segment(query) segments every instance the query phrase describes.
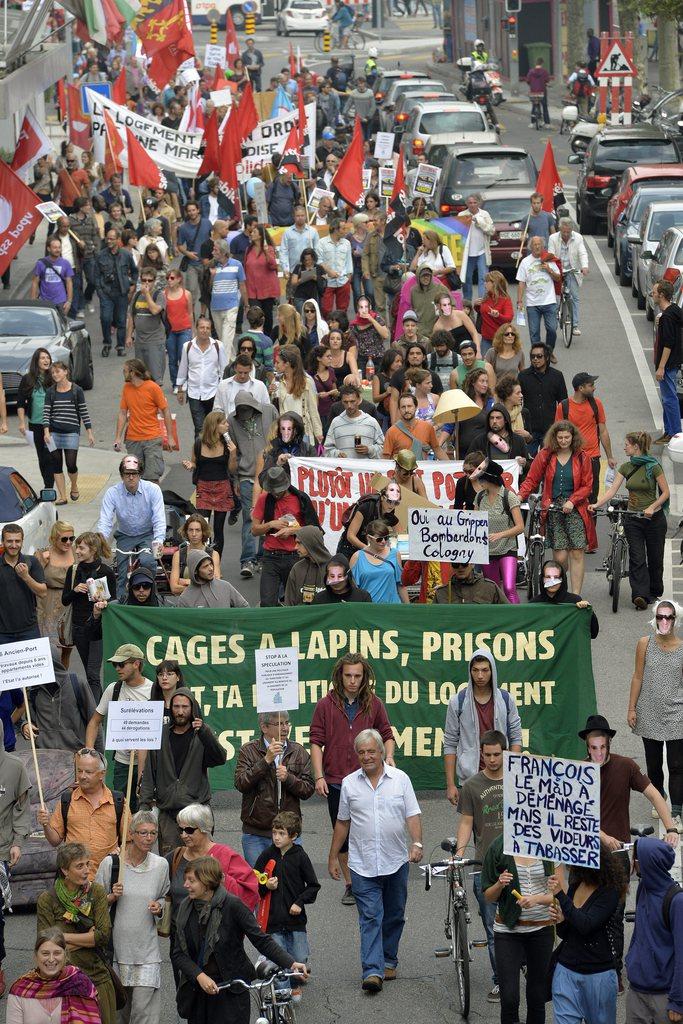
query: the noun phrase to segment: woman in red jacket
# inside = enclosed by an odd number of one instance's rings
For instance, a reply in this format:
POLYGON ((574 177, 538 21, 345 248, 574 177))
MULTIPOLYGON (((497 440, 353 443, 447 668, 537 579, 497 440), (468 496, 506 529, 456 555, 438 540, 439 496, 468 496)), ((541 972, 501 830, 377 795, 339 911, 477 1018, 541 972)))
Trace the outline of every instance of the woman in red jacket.
POLYGON ((544 438, 544 446, 536 456, 519 491, 519 496, 523 501, 542 486, 541 506, 543 510, 542 518, 547 546, 553 549, 553 557, 569 571, 572 592, 580 594, 584 576, 584 558, 586 549, 598 547, 594 521, 587 508, 592 485, 591 459, 585 452, 582 436, 575 425, 564 419, 552 424, 544 438))
POLYGON ((478 309, 481 316, 481 354, 482 358, 491 346, 494 336, 502 324, 514 322, 514 311, 512 301, 508 295, 506 279, 501 272, 493 270, 487 273, 485 279, 485 294, 481 300, 475 300, 475 305, 478 309))
POLYGON ((273 312, 281 293, 275 249, 269 234, 262 224, 254 224, 249 231, 250 243, 244 256, 244 266, 249 305, 262 307, 265 319, 264 333, 270 335, 273 328, 273 312))

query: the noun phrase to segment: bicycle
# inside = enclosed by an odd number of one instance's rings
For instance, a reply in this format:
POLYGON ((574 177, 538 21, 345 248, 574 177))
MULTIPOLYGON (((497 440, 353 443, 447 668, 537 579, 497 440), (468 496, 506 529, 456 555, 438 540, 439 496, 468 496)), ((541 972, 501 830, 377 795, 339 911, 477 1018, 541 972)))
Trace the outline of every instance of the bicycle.
POLYGON ((530 93, 529 97, 531 101, 531 124, 539 132, 544 122, 542 102, 544 94, 530 93))
POLYGON ((343 33, 329 22, 327 28, 322 32, 316 33, 314 37, 314 46, 316 51, 320 53, 325 53, 325 36, 328 32, 332 38, 333 49, 347 50, 357 50, 364 49, 366 45, 366 37, 359 27, 363 23, 364 19, 361 15, 356 15, 349 29, 346 37, 347 41, 347 47, 341 47, 343 33))
POLYGON ((456 838, 450 838, 441 842, 441 849, 451 855, 447 860, 427 863, 423 868, 425 872, 425 891, 430 891, 433 875, 445 875, 447 882, 446 913, 444 924, 445 936, 449 943, 448 947, 435 950, 435 957, 440 958, 452 957, 456 972, 456 982, 461 1015, 468 1018, 470 1007, 470 950, 472 945, 468 937, 468 929, 471 919, 464 879, 464 869, 471 865, 481 866, 481 861, 456 857, 456 838))
POLYGON ((627 511, 628 498, 614 498, 605 511, 596 510, 595 516, 604 515, 608 517, 612 525, 609 548, 602 566, 595 571, 606 571, 608 583, 608 592, 612 599, 612 613, 618 613, 621 580, 628 575, 628 544, 624 527, 624 519, 628 516, 643 518, 643 513, 627 511))
POLYGON ((258 1013, 256 1024, 295 1024, 296 1018, 294 1007, 291 996, 291 989, 283 990, 276 990, 276 981, 292 978, 300 979, 300 975, 290 971, 270 970, 270 961, 263 961, 256 966, 257 975, 267 969, 269 976, 248 983, 241 979, 235 979, 231 981, 218 984, 218 989, 240 989, 248 992, 254 1000, 258 1013))
POLYGON ((570 269, 563 273, 562 288, 558 308, 558 328, 562 334, 565 347, 570 348, 574 332, 574 323, 573 312, 569 282, 570 275, 576 277, 575 271, 570 269))
MULTIPOLYGON (((163 563, 161 553, 157 554, 151 549, 147 547, 138 547, 130 551, 114 547, 113 554, 127 555, 126 570, 126 587, 128 587, 132 575, 136 569, 140 567, 141 563, 139 556, 144 554, 151 555, 155 562, 155 582, 158 588, 167 586, 170 593, 170 575, 163 563)), ((114 571, 118 586, 119 566, 118 561, 114 559, 114 571)))
POLYGON ((541 523, 543 511, 549 514, 562 512, 562 506, 551 504, 544 510, 541 505, 541 494, 530 495, 529 502, 529 513, 527 518, 526 537, 526 552, 525 556, 527 596, 529 601, 533 600, 539 596, 541 589, 541 577, 546 547, 541 523))

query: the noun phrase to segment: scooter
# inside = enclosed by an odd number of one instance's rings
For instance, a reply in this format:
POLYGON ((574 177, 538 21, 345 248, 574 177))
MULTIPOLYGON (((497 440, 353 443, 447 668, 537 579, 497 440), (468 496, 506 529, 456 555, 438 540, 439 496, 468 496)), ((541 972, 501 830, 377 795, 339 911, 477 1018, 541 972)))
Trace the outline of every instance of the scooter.
MULTIPOLYGON (((493 106, 498 106, 506 101, 502 85, 502 80, 499 65, 494 61, 489 61, 483 68, 486 79, 491 88, 491 102, 493 106)), ((471 71, 473 62, 471 57, 468 56, 459 58, 456 62, 456 66, 460 69, 462 85, 466 86, 468 77, 471 71)))

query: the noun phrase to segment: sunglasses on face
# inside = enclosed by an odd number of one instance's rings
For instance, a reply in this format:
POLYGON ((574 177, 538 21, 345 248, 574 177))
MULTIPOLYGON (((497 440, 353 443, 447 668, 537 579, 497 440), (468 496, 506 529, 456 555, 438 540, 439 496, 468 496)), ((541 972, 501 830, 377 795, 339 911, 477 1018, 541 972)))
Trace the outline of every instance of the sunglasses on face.
POLYGON ((673 614, 665 614, 659 613, 655 616, 657 621, 663 620, 666 621, 674 621, 675 617, 673 614))
POLYGON ((179 832, 182 834, 193 835, 197 831, 198 831, 197 827, 185 827, 179 826, 179 832))
POLYGON ((139 583, 137 584, 132 584, 132 590, 152 590, 151 584, 147 583, 139 583))
POLYGON ((134 477, 141 475, 139 470, 124 470, 123 475, 123 476, 127 476, 134 477))
POLYGON ((74 535, 65 535, 60 538, 61 543, 71 543, 74 541, 75 537, 74 535))
POLYGON ((540 353, 531 353, 530 357, 532 361, 533 360, 541 360, 545 358, 544 354, 540 353))
POLYGON ((513 331, 506 331, 505 333, 504 331, 504 336, 515 336, 515 332, 513 331))

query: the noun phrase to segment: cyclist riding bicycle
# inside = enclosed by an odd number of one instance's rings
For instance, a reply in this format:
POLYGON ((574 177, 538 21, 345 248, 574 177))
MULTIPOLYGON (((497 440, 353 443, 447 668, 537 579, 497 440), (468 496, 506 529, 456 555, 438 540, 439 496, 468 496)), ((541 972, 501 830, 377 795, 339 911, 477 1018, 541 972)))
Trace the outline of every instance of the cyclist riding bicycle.
POLYGON ((355 18, 352 8, 343 0, 337 0, 336 8, 331 20, 334 26, 337 30, 337 35, 336 44, 342 49, 348 49, 348 42, 350 34, 355 18))
POLYGON ((560 261, 562 266, 563 278, 569 291, 572 313, 574 335, 582 335, 579 326, 579 289, 583 277, 589 273, 587 251, 582 235, 573 229, 571 218, 564 217, 559 220, 559 230, 550 235, 548 242, 548 251, 560 261))

